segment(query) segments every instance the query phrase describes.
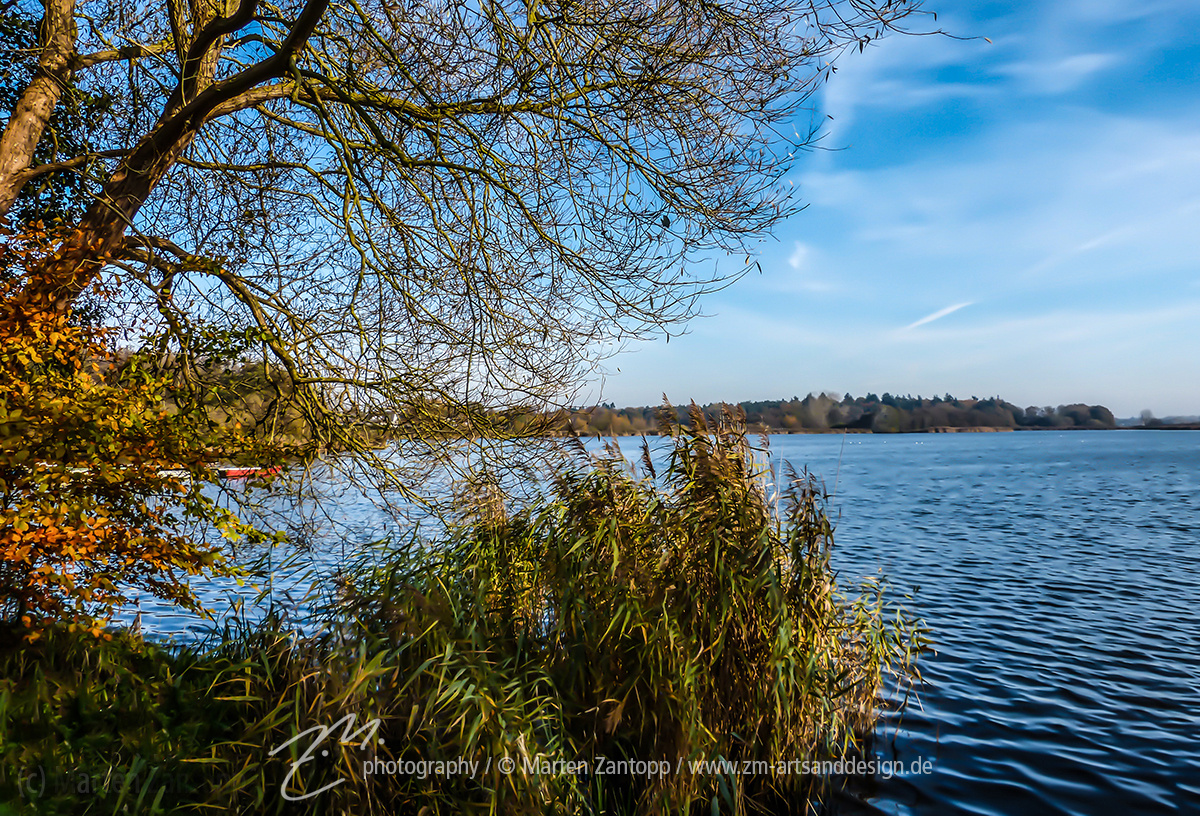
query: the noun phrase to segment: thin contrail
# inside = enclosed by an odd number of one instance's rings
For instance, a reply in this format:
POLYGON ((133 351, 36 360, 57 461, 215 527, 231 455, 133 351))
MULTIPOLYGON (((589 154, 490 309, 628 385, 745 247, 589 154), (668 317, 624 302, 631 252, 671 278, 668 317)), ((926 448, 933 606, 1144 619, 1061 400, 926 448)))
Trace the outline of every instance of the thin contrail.
POLYGON ((911 324, 906 326, 904 330, 910 330, 937 320, 963 308, 974 304, 971 302, 963 302, 942 309, 924 317, 911 324))

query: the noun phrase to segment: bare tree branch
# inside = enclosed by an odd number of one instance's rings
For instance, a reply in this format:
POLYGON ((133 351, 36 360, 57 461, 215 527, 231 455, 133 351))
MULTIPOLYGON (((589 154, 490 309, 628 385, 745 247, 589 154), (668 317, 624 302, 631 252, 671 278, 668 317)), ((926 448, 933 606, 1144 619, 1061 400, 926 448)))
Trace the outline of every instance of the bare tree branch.
MULTIPOLYGON (((564 405, 601 359, 630 339, 674 331, 696 313, 699 296, 730 284, 750 267, 757 242, 798 209, 784 178, 814 137, 812 96, 844 53, 860 49, 901 25, 918 7, 902 0, 731 0, 720 4, 682 0, 549 0, 532 7, 520 0, 480 3, 469 0, 285 0, 278 6, 251 0, 137 5, 111 0, 125 16, 92 16, 78 48, 94 56, 157 42, 153 53, 93 62, 73 80, 116 100, 102 157, 119 157, 72 237, 56 253, 27 297, 65 309, 96 279, 128 288, 126 310, 160 327, 176 347, 189 344, 202 324, 261 337, 259 360, 288 381, 317 441, 366 451, 362 417, 398 412, 411 422, 411 443, 454 427, 465 437, 490 433, 485 407, 564 405)), ((31 174, 81 167, 87 159, 77 157, 13 172, 31 174)))
POLYGON ((83 70, 99 64, 121 60, 133 60, 165 53, 173 48, 173 42, 162 42, 151 46, 136 44, 108 50, 100 51, 85 55, 76 55, 72 60, 72 66, 74 70, 83 70))

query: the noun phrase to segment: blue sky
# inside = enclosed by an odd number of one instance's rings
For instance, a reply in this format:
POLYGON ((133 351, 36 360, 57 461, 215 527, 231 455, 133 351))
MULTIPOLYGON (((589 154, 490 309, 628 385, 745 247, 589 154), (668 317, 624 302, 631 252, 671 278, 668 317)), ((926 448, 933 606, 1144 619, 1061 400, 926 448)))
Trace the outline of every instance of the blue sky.
POLYGON ((656 403, 664 391, 675 402, 782 398, 820 391, 1001 396, 1022 406, 1101 402, 1123 417, 1149 408, 1159 415, 1200 413, 1200 8, 1194 0, 1047 0, 1043 2, 927 2, 943 29, 972 39, 894 36, 862 54, 847 55, 818 103, 831 120, 821 149, 803 157, 791 176, 808 208, 778 229, 759 257, 763 271, 708 299, 685 337, 641 344, 609 361, 607 377, 587 396, 624 405, 656 403))

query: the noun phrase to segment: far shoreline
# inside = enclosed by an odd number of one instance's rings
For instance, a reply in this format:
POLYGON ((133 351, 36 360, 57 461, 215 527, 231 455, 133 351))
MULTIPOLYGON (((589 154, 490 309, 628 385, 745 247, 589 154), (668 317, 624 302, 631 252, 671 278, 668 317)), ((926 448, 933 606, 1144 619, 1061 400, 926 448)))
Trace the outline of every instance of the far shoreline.
MULTIPOLYGON (((891 436, 923 434, 1039 432, 1122 431, 1176 431, 1200 430, 1200 423, 1181 423, 1147 426, 1120 426, 1108 428, 1061 427, 1000 427, 988 426, 960 427, 948 426, 896 431, 875 431, 869 428, 791 429, 747 426, 747 434, 788 435, 811 435, 854 434, 891 436)), ((625 438, 660 436, 657 430, 612 434, 580 433, 580 437, 625 438)))

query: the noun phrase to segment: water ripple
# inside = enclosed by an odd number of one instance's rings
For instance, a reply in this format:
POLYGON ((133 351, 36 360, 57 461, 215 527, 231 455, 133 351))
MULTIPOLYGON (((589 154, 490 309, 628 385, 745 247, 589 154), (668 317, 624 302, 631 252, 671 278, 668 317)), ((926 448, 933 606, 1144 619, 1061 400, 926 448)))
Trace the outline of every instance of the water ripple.
POLYGON ((773 454, 820 473, 841 464, 835 561, 844 579, 884 569, 895 587, 906 592, 918 586, 915 603, 934 631, 937 653, 926 658, 922 705, 884 723, 884 757, 933 759, 933 774, 883 780, 871 796, 872 807, 889 814, 1138 814, 1200 812, 1200 655, 1200 539, 1200 433, 1083 432, 940 436, 921 446, 883 445, 885 439, 867 436, 852 447, 836 437, 774 437, 773 454))

